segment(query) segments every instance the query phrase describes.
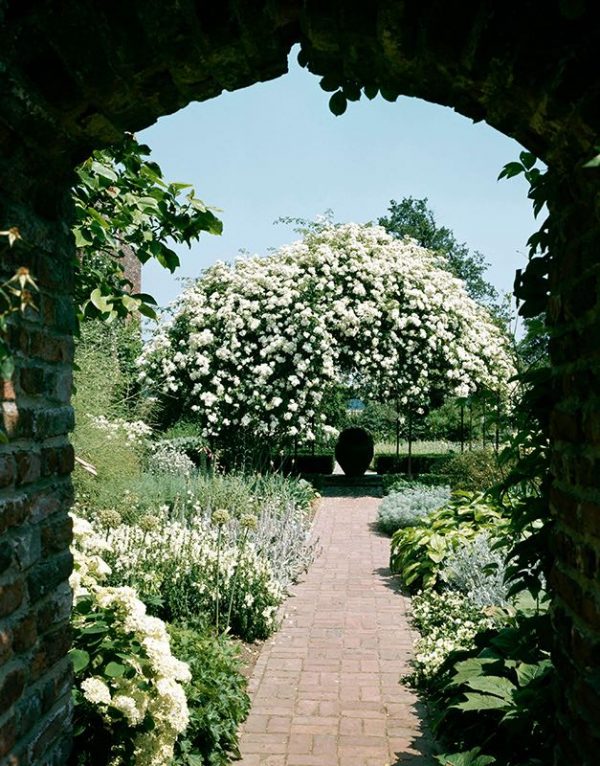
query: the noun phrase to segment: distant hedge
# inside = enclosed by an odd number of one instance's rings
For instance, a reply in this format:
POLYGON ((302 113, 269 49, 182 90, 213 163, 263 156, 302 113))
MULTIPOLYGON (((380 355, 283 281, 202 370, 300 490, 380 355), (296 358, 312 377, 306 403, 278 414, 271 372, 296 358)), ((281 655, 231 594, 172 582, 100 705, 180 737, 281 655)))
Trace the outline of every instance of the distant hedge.
POLYGON ((323 474, 328 475, 332 473, 334 469, 334 456, 331 454, 300 455, 294 456, 287 456, 282 458, 278 470, 287 475, 314 474, 323 474))
MULTIPOLYGON (((447 454, 423 454, 413 455, 411 459, 412 474, 417 475, 421 474, 438 473, 452 455, 447 454)), ((380 454, 375 457, 374 462, 374 469, 379 474, 408 474, 408 455, 404 454, 397 456, 394 454, 380 454)))

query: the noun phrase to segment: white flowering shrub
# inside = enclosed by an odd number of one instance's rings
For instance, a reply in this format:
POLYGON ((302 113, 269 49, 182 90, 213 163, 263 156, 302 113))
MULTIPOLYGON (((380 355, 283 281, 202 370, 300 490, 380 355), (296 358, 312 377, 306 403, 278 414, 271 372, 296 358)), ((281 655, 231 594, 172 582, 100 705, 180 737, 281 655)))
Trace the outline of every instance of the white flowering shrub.
POLYGON ((377 522, 379 530, 390 535, 400 528, 417 525, 428 513, 444 505, 450 500, 451 494, 449 486, 428 486, 414 483, 399 490, 393 491, 383 499, 379 506, 377 522))
POLYGON ((471 648, 476 634, 482 630, 493 627, 497 624, 493 611, 488 613, 472 603, 466 596, 456 591, 448 590, 441 592, 427 590, 418 592, 411 600, 411 621, 420 633, 414 645, 413 672, 408 679, 415 686, 425 685, 432 677, 450 653, 455 650, 471 648))
POLYGON ((167 766, 172 763, 175 740, 186 728, 189 716, 187 703, 182 683, 190 680, 189 667, 172 656, 165 624, 157 618, 146 615, 146 607, 130 587, 106 587, 99 582, 111 573, 102 556, 108 552, 107 541, 96 534, 88 521, 74 517, 74 570, 71 582, 74 593, 73 627, 74 645, 72 652, 75 674, 75 759, 77 764, 151 766, 167 766))
POLYGON ((122 418, 114 418, 110 419, 102 415, 97 415, 89 418, 91 425, 98 430, 106 441, 124 441, 130 444, 137 446, 144 444, 152 432, 151 427, 141 420, 129 421, 122 418))
POLYGON ((203 516, 179 521, 170 520, 165 513, 143 516, 136 525, 123 524, 109 532, 107 539, 109 549, 105 555, 112 571, 111 580, 134 587, 147 603, 159 603, 161 612, 167 620, 213 619, 217 613, 224 618, 233 593, 230 623, 233 632, 249 641, 267 637, 275 629, 277 608, 283 599, 284 589, 274 576, 272 567, 266 556, 258 551, 252 539, 242 546, 229 526, 211 526, 203 516))
POLYGON ((140 378, 195 412, 207 438, 238 440, 246 432, 274 440, 295 438, 311 441, 331 428, 320 406, 334 386, 350 381, 364 398, 395 399, 402 406, 418 409, 428 403, 432 393, 464 397, 483 386, 505 394, 515 371, 507 339, 483 308, 470 299, 462 282, 445 270, 439 256, 418 246, 413 240, 396 241, 380 227, 350 224, 323 228, 265 258, 255 257, 237 261, 233 267, 220 262, 206 270, 202 278, 186 290, 173 306, 170 319, 162 324, 140 358, 140 378))
POLYGON ((176 476, 188 477, 194 474, 196 470, 194 463, 184 452, 174 447, 167 444, 154 446, 147 459, 147 470, 152 474, 164 474, 176 476))

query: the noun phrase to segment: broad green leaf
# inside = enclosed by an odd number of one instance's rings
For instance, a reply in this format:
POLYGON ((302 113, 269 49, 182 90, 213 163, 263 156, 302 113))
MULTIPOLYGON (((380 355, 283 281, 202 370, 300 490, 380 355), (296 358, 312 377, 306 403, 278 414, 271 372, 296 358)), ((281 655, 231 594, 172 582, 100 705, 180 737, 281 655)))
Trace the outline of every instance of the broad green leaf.
POLYGON ((500 676, 491 676, 484 675, 471 677, 465 681, 466 685, 475 691, 482 692, 493 695, 502 699, 507 702, 511 702, 513 698, 513 694, 516 689, 515 685, 508 679, 500 676))
POLYGON ((73 664, 73 669, 75 674, 79 673, 82 670, 89 664, 90 658, 89 654, 85 651, 77 648, 70 649, 69 655, 73 664))
POLYGON ((348 82, 344 84, 342 91, 347 100, 352 101, 356 101, 360 100, 361 94, 361 88, 354 83, 348 82))
POLYGON ((100 312, 105 313, 109 312, 111 310, 111 306, 107 296, 103 296, 99 288, 95 288, 90 295, 90 301, 100 312))
POLYGON ((74 229, 74 235, 76 248, 83 248, 90 244, 91 241, 87 235, 82 228, 78 227, 74 229))
POLYGON ((386 88, 381 88, 380 91, 382 96, 386 101, 391 102, 395 102, 400 94, 395 91, 393 91, 386 88))
POLYGON ((108 632, 108 626, 104 623, 100 623, 96 625, 92 625, 82 628, 80 632, 86 635, 100 634, 108 632))
POLYGON ((496 763, 496 759, 494 757, 481 754, 481 750, 477 747, 472 750, 451 754, 444 754, 435 756, 437 761, 444 766, 489 766, 496 763))
POLYGON ((466 711, 475 711, 490 710, 494 709, 503 710, 508 707, 507 702, 499 697, 475 693, 465 693, 465 700, 450 707, 466 711))
POLYGON ((141 303, 138 308, 139 313, 148 318, 155 320, 157 319, 156 311, 152 307, 145 303, 141 303))
POLYGON ((126 666, 122 664, 113 661, 108 663, 105 668, 104 671, 106 675, 112 678, 121 677, 124 673, 126 669, 126 666))
POLYGON ((543 660, 535 664, 521 663, 517 665, 516 670, 517 680, 520 687, 526 686, 536 679, 545 675, 552 666, 552 662, 549 660, 543 660))
POLYGON ((92 161, 91 166, 92 172, 113 182, 118 182, 118 176, 116 172, 111 168, 97 161, 92 161))
POLYGON ((600 167, 600 153, 594 157, 583 165, 584 168, 593 168, 600 167))
POLYGON ((484 669, 487 666, 497 663, 497 659, 487 658, 472 658, 458 662, 455 666, 455 673, 452 679, 452 685, 458 685, 463 683, 472 677, 483 675, 484 669))
POLYGON ((320 81, 320 85, 321 89, 327 92, 334 92, 338 90, 340 86, 339 78, 335 77, 331 75, 325 75, 320 81))
POLYGON ((134 312, 138 310, 140 305, 140 301, 132 297, 131 295, 126 294, 121 297, 121 301, 123 305, 128 312, 134 312))

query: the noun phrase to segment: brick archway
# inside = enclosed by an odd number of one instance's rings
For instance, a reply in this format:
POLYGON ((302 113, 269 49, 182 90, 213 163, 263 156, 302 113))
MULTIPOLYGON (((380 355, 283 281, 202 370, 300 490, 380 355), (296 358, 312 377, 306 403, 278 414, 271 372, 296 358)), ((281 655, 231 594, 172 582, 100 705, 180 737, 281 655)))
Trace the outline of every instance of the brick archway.
POLYGON ((5 385, 3 410, 13 439, 0 453, 0 763, 64 764, 68 750, 69 669, 67 659, 69 503, 72 453, 66 436, 72 425, 69 395, 74 319, 71 305, 73 246, 69 233, 69 187, 73 166, 96 148, 117 139, 123 130, 138 130, 188 103, 285 74, 290 47, 299 41, 307 67, 336 85, 377 87, 387 99, 403 93, 447 105, 475 120, 484 120, 546 160, 562 191, 551 212, 554 238, 550 317, 559 331, 552 350, 557 396, 546 405, 552 424, 554 487, 552 511, 557 517, 555 588, 556 661, 563 679, 559 713, 562 736, 557 762, 592 763, 600 743, 600 501, 600 415, 598 345, 600 234, 597 171, 582 170, 581 163, 592 155, 600 120, 596 58, 600 34, 591 5, 583 0, 553 0, 547 4, 477 1, 452 4, 434 0, 375 0, 358 4, 350 0, 230 0, 222 2, 6 0, 0 3, 0 95, 0 226, 19 225, 26 243, 10 253, 2 243, 3 271, 26 262, 41 284, 40 317, 27 320, 11 335, 20 360, 14 388, 5 385))

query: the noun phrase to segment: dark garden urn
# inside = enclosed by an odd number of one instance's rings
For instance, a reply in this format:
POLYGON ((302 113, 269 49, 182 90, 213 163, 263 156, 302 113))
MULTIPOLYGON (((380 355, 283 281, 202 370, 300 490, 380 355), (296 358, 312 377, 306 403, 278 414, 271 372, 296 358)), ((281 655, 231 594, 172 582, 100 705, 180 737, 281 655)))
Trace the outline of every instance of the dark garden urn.
POLYGON ((371 434, 362 428, 356 427, 350 427, 343 430, 339 435, 335 450, 335 456, 337 461, 346 475, 350 477, 355 477, 363 475, 367 470, 373 458, 374 452, 374 446, 371 434))

